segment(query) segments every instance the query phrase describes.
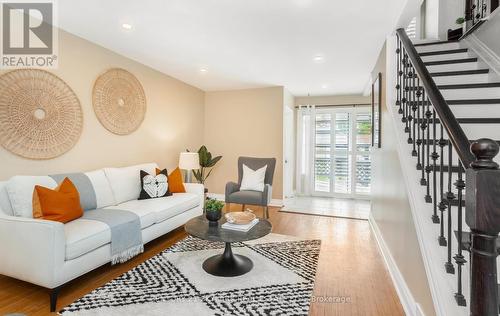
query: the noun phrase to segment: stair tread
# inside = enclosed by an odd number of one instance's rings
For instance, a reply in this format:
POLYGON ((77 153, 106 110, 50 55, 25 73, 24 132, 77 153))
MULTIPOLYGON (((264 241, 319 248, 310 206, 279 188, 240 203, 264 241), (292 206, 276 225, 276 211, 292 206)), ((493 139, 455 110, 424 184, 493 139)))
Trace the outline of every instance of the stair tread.
MULTIPOLYGON (((500 122, 500 118, 495 118, 487 117, 485 118, 457 118, 455 119, 459 122, 457 123, 468 124, 499 124, 500 122)), ((420 119, 416 119, 414 120, 418 122, 416 123, 421 123, 425 120, 421 118, 420 119)), ((436 122, 436 123, 440 123, 439 117, 438 119, 437 117, 436 122)), ((430 120, 432 123, 432 118, 430 120)))
MULTIPOLYGON (((500 87, 500 82, 493 82, 491 83, 475 83, 459 84, 455 84, 437 85, 438 89, 443 90, 464 89, 474 89, 489 88, 493 88, 500 87)), ((421 86, 416 86, 414 87, 410 87, 410 90, 414 90, 423 89, 423 87, 421 86)))
POLYGON ((489 69, 477 69, 473 70, 463 70, 455 71, 435 72, 429 74, 434 77, 443 76, 455 76, 466 75, 481 74, 485 74, 489 73, 489 69))
POLYGON ((443 65, 450 64, 469 63, 478 61, 478 58, 474 57, 472 57, 470 58, 455 59, 445 60, 434 61, 424 62, 425 67, 426 66, 443 65))
POLYGON ((452 40, 450 41, 438 41, 434 42, 420 43, 414 44, 415 47, 427 46, 434 45, 446 44, 453 43, 458 43, 458 41, 456 40, 452 40))
MULTIPOLYGON (((482 104, 486 105, 487 104, 500 104, 500 99, 492 98, 488 98, 490 99, 466 99, 450 100, 446 100, 447 104, 450 105, 455 105, 482 104)), ((410 101, 407 103, 411 106, 415 104, 419 105, 423 104, 424 105, 431 104, 430 101, 410 101)))
POLYGON ((441 50, 436 51, 424 52, 419 53, 420 56, 441 55, 444 54, 448 54, 463 53, 468 51, 468 49, 466 48, 461 48, 459 49, 441 50))

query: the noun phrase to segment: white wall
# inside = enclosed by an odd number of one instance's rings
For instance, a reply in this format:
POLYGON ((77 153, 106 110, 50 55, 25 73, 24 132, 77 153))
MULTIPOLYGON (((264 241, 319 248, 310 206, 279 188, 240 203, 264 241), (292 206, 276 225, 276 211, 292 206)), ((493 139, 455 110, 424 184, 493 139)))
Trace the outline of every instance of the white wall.
MULTIPOLYGON (((163 167, 171 169, 177 166, 179 153, 187 148, 197 149, 203 141, 204 107, 204 95, 203 91, 74 35, 59 30, 59 68, 50 71, 67 83, 79 98, 83 112, 83 131, 79 140, 71 150, 59 157, 47 160, 32 160, 19 157, 0 147, 0 180, 5 180, 11 176, 20 174, 33 175, 84 171, 113 166, 122 166, 154 161, 163 167), (143 86, 147 102, 147 108, 145 118, 141 126, 132 134, 124 136, 115 135, 107 130, 99 123, 92 106, 92 88, 98 76, 112 67, 124 68, 136 76, 143 86)), ((1 75, 7 71, 0 71, 1 75)))
POLYGON ((273 183, 273 198, 282 200, 283 176, 283 122, 284 90, 282 87, 206 92, 205 97, 205 116, 204 141, 208 149, 214 155, 222 155, 223 157, 215 167, 206 184, 209 192, 222 195, 225 191, 225 186, 228 181, 237 181, 238 177, 237 170, 237 160, 239 156, 267 157, 273 157, 277 159, 273 183))
POLYGON ((482 25, 474 34, 477 38, 487 46, 492 53, 496 54, 497 58, 497 62, 500 62, 500 7, 494 11, 490 17, 489 21, 482 25))
POLYGON ((464 0, 426 0, 425 19, 425 39, 435 39, 446 40, 448 29, 456 29, 461 27, 455 23, 455 22, 458 17, 464 17, 465 5, 464 0))

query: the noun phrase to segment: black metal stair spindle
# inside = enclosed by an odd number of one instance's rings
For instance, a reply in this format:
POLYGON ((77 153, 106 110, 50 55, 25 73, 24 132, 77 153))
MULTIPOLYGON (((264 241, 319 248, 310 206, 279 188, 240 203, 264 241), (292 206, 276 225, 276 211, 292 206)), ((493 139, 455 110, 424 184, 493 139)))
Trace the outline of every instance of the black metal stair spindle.
POLYGON ((420 113, 422 90, 420 86, 420 80, 417 76, 417 86, 419 87, 416 93, 417 101, 416 99, 417 109, 417 118, 416 122, 417 138, 416 142, 417 146, 417 163, 416 167, 418 171, 422 168, 421 159, 421 147, 422 143, 421 132, 420 123, 421 117, 420 113))
POLYGON ((405 50, 406 49, 402 48, 401 71, 402 72, 401 79, 401 88, 402 108, 402 116, 401 121, 404 123, 406 119, 405 116, 405 111, 406 101, 407 101, 405 96, 406 96, 405 88, 406 86, 406 71, 405 54, 405 50))
POLYGON ((433 212, 432 219, 433 223, 440 223, 440 219, 437 213, 437 179, 436 168, 437 170, 436 162, 439 157, 437 150, 436 124, 436 113, 434 109, 432 111, 433 132, 433 150, 431 155, 432 161, 432 175, 433 185, 432 190, 433 212))
POLYGON ((446 193, 447 209, 448 210, 447 215, 447 240, 449 241, 447 245, 447 261, 445 264, 445 269, 447 273, 451 274, 455 274, 455 269, 452 260, 452 212, 451 208, 452 206, 452 202, 455 198, 455 195, 452 190, 452 163, 453 149, 450 141, 448 144, 448 192, 446 193))
POLYGON ((447 241, 444 235, 444 211, 446 210, 446 206, 444 192, 444 152, 444 148, 447 143, 444 137, 444 129, 442 124, 440 124, 440 137, 439 141, 440 153, 440 170, 439 175, 440 181, 439 179, 440 185, 440 201, 438 206, 440 213, 440 234, 438 240, 440 246, 447 246, 447 241))
POLYGON ((412 134, 409 136, 412 136, 412 145, 413 147, 412 152, 412 156, 416 157, 417 156, 416 145, 416 128, 417 124, 416 117, 417 104, 416 91, 417 86, 416 85, 416 80, 418 77, 414 69, 413 71, 412 86, 412 90, 411 90, 413 102, 412 103, 412 134))
POLYGON ((401 80, 402 76, 401 65, 401 43, 398 34, 397 39, 397 47, 396 51, 397 57, 396 56, 397 62, 397 72, 396 76, 397 80, 396 88, 397 92, 397 99, 396 104, 399 108, 398 113, 402 114, 401 101, 401 80))
MULTIPOLYGON (((426 175, 426 193, 425 200, 428 204, 432 202, 432 198, 430 194, 430 174, 432 170, 432 167, 430 163, 430 159, 431 155, 430 150, 430 125, 432 121, 435 125, 435 120, 431 120, 432 116, 432 112, 430 110, 430 101, 427 97, 426 105, 427 103, 425 115, 427 123, 427 126, 426 131, 427 129, 426 138, 426 165, 425 169, 426 175)), ((434 216, 433 218, 433 223, 434 221, 434 216)))
POLYGON ((462 228, 463 196, 463 191, 465 187, 465 182, 462 175, 463 171, 463 167, 461 162, 459 160, 458 179, 455 184, 458 192, 457 195, 458 202, 457 231, 458 239, 457 237, 458 249, 457 253, 454 257, 455 261, 457 265, 457 291, 455 294, 455 298, 459 306, 466 306, 466 300, 462 292, 462 266, 467 262, 462 254, 462 236, 463 232, 462 228))
POLYGON ((408 84, 407 79, 408 81, 408 73, 407 60, 408 58, 406 54, 405 50, 403 50, 403 100, 403 113, 402 122, 405 123, 405 132, 407 132, 408 125, 407 121, 407 117, 408 97, 407 99, 408 84))
POLYGON ((431 156, 432 160, 432 200, 434 203, 433 207, 432 222, 435 223, 439 223, 439 217, 437 214, 437 188, 436 161, 438 160, 439 156, 437 152, 436 123, 436 111, 432 108, 432 152, 431 156))
POLYGON ((412 109, 412 103, 414 102, 412 90, 412 83, 414 75, 414 70, 412 66, 410 65, 409 67, 407 93, 409 102, 408 103, 408 107, 407 111, 408 115, 407 122, 408 120, 408 132, 407 130, 408 135, 407 142, 408 144, 412 144, 413 140, 412 141, 412 136, 413 116, 411 111, 412 109))
POLYGON ((425 131, 427 128, 427 122, 425 118, 425 109, 424 100, 426 100, 426 95, 425 88, 422 92, 422 96, 420 105, 421 115, 421 122, 420 127, 422 131, 422 137, 423 141, 422 148, 422 153, 421 164, 422 162, 421 171, 421 175, 420 184, 426 186, 427 182, 425 178, 425 155, 426 149, 425 151, 426 146, 425 137, 425 131))

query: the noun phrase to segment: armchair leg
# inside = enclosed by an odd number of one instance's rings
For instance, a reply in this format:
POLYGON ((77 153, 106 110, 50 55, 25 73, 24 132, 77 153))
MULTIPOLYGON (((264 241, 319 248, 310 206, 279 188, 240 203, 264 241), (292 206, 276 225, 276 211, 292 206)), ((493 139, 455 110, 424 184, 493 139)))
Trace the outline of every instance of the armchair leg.
POLYGON ((245 210, 245 206, 247 205, 243 204, 242 205, 242 212, 246 211, 245 210))
POLYGON ((264 209, 264 217, 267 219, 269 219, 269 213, 268 206, 265 206, 264 209))
POLYGON ((60 289, 60 287, 57 287, 53 289, 50 289, 50 294, 49 292, 50 298, 50 312, 55 312, 56 310, 57 300, 60 289))

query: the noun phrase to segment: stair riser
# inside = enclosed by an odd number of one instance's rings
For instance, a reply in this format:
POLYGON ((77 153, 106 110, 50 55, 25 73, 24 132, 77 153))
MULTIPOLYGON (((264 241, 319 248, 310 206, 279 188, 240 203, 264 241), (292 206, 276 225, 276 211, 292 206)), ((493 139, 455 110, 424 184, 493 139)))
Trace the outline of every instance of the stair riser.
POLYGON ((439 51, 457 49, 462 48, 459 43, 445 43, 443 44, 431 45, 421 46, 417 46, 416 48, 417 52, 421 53, 422 52, 426 52, 439 51))
POLYGON ((458 59, 470 58, 471 57, 469 53, 457 53, 453 54, 436 55, 426 56, 421 56, 421 58, 424 62, 437 61, 447 60, 458 59))
POLYGON ((500 87, 493 88, 488 88, 466 89, 444 89, 440 90, 444 98, 449 100, 472 99, 500 98, 500 87))
MULTIPOLYGON (((500 104, 494 104, 480 105, 474 104, 476 105, 451 105, 450 107, 456 118, 457 117, 463 118, 484 117, 500 117, 500 104)), ((497 126, 500 132, 500 125, 497 126)))
POLYGON ((434 80, 437 85, 454 84, 480 83, 484 83, 489 82, 489 75, 487 74, 474 74, 470 75, 450 76, 443 76, 433 77, 434 80))
POLYGON ((435 65, 427 66, 428 71, 432 73, 435 72, 455 71, 468 70, 474 70, 479 69, 479 64, 476 62, 466 62, 468 63, 449 64, 439 65, 435 65))

